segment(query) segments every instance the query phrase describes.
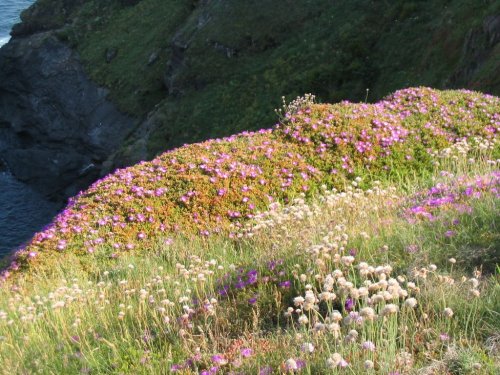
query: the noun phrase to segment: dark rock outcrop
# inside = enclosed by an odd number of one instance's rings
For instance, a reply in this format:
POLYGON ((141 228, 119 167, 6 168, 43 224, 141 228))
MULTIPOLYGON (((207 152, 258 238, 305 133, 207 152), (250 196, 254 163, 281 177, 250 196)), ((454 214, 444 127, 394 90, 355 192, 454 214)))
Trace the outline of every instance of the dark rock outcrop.
MULTIPOLYGON (((475 74, 485 62, 492 58, 499 58, 494 56, 498 43, 500 43, 500 15, 492 15, 485 18, 481 26, 473 29, 469 30, 465 38, 461 60, 459 67, 450 78, 450 87, 485 86, 487 84, 479 85, 475 80, 475 74)), ((496 77, 490 77, 498 80, 500 72, 497 72, 496 77)))
POLYGON ((50 32, 43 32, 25 37, 15 37, 0 50, 0 158, 16 178, 31 185, 48 197, 57 199, 69 197, 86 187, 100 176, 103 162, 120 146, 134 125, 134 120, 120 113, 107 98, 107 91, 92 83, 85 73, 77 53, 60 41, 50 32))

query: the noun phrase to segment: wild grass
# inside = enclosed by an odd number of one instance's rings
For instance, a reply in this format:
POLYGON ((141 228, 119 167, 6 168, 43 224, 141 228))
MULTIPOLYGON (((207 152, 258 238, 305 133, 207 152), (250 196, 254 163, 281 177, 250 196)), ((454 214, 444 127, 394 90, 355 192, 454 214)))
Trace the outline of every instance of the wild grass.
POLYGON ((98 247, 87 263, 72 262, 72 254, 65 254, 50 266, 8 280, 0 291, 0 360, 2 373, 58 374, 65 373, 186 373, 270 374, 274 373, 473 374, 495 374, 499 371, 500 300, 498 230, 498 169, 490 150, 470 150, 464 157, 456 146, 426 179, 407 176, 399 185, 376 181, 371 188, 360 189, 362 177, 336 191, 323 187, 310 202, 299 196, 287 205, 273 204, 270 210, 260 213, 232 238, 225 235, 207 237, 182 235, 170 237, 158 235, 156 246, 146 249, 148 256, 124 254, 116 258, 100 257, 98 247), (452 193, 454 201, 442 201, 452 193), (470 256, 478 251, 482 257, 470 256))

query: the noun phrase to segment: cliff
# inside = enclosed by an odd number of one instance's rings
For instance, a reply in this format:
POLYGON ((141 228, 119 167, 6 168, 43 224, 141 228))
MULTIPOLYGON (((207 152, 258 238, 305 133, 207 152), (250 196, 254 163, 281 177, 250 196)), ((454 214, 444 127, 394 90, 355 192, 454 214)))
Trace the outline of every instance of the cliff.
POLYGON ((223 0, 178 1, 150 0, 69 1, 63 0, 40 0, 22 14, 22 23, 14 27, 12 41, 0 51, 0 128, 6 144, 0 146, 0 155, 18 178, 33 184, 48 195, 70 196, 107 171, 153 157, 162 151, 184 144, 274 124, 272 109, 278 106, 282 94, 288 98, 311 91, 322 101, 334 102, 343 99, 364 101, 369 87, 368 101, 374 101, 394 90, 412 85, 426 85, 441 88, 464 87, 500 95, 500 5, 494 1, 407 1, 377 2, 361 0, 337 1, 273 1, 231 2, 223 0))
POLYGON ((133 127, 133 121, 116 110, 114 106, 106 98, 109 91, 99 87, 88 79, 76 53, 48 32, 41 32, 26 38, 16 38, 0 51, 0 139, 0 154, 12 173, 20 180, 33 185, 46 195, 56 198, 71 196, 100 176, 100 170, 102 163, 112 151, 119 147, 127 134, 133 127))

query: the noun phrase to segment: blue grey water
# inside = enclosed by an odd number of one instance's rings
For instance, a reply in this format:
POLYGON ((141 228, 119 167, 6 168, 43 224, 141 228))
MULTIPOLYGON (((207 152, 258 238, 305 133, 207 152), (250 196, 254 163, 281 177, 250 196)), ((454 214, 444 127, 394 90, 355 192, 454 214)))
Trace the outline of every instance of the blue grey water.
POLYGON ((0 0, 0 46, 8 42, 10 38, 10 31, 12 27, 15 23, 19 22, 19 16, 21 11, 29 7, 35 0, 0 0))
MULTIPOLYGON (((57 211, 57 206, 53 203, 46 200, 43 197, 28 186, 18 181, 8 173, 0 172, 0 257, 16 249, 31 238, 33 234, 49 223, 57 211)), ((9 33, 14 23, 19 22, 19 15, 22 10, 30 6, 35 0, 0 0, 0 46, 8 42, 10 38, 9 33)))

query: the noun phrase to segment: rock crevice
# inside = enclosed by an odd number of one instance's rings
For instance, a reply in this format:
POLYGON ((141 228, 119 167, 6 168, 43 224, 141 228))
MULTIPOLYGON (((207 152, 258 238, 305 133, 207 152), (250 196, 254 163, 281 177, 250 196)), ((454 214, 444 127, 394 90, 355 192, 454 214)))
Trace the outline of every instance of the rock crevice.
POLYGON ((16 178, 31 185, 45 195, 54 199, 66 198, 75 194, 100 176, 102 164, 112 152, 116 150, 134 127, 135 120, 119 112, 107 98, 108 91, 90 81, 85 73, 77 53, 55 37, 53 32, 41 32, 23 37, 15 37, 0 50, 0 136, 0 157, 16 178))

